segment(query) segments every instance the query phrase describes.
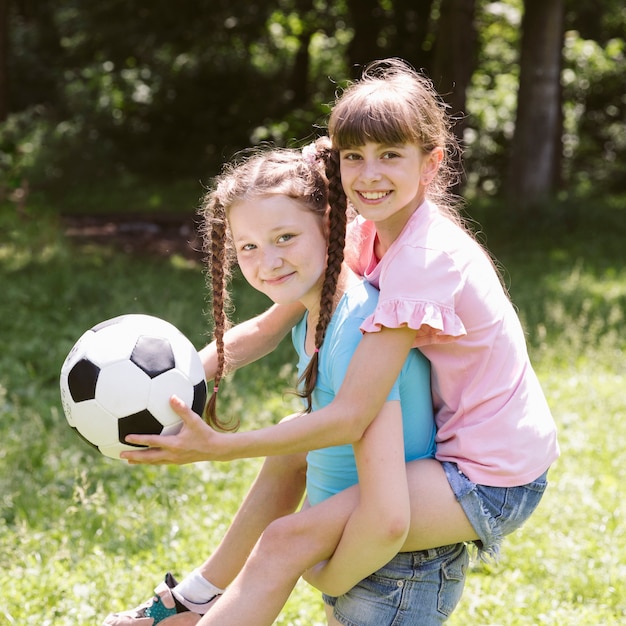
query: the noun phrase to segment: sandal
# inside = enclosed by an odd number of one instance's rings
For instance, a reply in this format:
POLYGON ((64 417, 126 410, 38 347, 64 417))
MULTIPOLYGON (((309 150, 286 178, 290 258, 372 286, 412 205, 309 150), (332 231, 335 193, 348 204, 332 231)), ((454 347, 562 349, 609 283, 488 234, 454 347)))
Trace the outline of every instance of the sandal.
POLYGON ((168 572, 165 577, 164 581, 155 588, 155 596, 137 607, 127 611, 108 614, 102 626, 154 626, 158 624, 164 626, 195 626, 202 616, 220 595, 216 596, 206 603, 198 604, 192 603, 172 593, 172 589, 178 584, 175 578, 168 572))

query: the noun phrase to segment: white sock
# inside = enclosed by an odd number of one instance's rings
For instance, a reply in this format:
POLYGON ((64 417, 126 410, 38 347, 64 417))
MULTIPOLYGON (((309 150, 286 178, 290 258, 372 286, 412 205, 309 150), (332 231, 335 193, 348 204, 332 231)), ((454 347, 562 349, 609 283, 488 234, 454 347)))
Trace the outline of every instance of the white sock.
POLYGON ((187 576, 174 588, 176 592, 188 600, 194 603, 203 603, 207 602, 216 595, 223 593, 224 590, 217 587, 203 577, 199 569, 196 569, 187 576))

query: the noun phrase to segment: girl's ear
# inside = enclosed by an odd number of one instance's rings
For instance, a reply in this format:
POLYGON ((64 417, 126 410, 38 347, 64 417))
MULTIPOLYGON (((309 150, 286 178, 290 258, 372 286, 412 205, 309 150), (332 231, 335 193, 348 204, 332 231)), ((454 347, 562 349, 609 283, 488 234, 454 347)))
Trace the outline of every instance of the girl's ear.
POLYGON ((442 147, 436 147, 425 156, 421 171, 420 182, 424 185, 430 184, 436 175, 443 159, 444 153, 442 147))
POLYGON ((331 209, 329 205, 328 205, 325 212, 323 219, 323 226, 324 232, 327 238, 327 240, 330 234, 330 213, 331 209))

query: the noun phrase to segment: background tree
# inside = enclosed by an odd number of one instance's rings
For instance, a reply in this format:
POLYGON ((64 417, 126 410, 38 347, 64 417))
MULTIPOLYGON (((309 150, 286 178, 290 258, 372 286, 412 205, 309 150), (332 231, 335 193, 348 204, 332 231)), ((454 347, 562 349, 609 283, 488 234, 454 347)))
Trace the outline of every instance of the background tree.
POLYGON ((0 0, 8 12, 10 45, 6 59, 10 79, 5 95, 8 117, 0 125, 0 173, 12 188, 26 177, 34 192, 61 193, 96 182, 131 186, 146 181, 206 180, 234 151, 265 140, 288 146, 322 131, 335 92, 369 60, 398 55, 428 74, 460 120, 455 130, 465 144, 464 167, 468 175, 463 191, 467 196, 498 195, 506 188, 513 198, 538 199, 560 188, 586 194, 601 181, 602 188, 615 194, 626 189, 626 103, 622 97, 626 19, 621 0, 546 1, 498 0, 268 0, 262 3, 233 0, 134 1, 116 0, 96 4, 75 0, 0 0))
POLYGON ((475 0, 441 0, 435 51, 431 75, 439 91, 450 106, 450 114, 457 119, 454 129, 457 138, 462 142, 467 121, 466 112, 466 104, 467 90, 474 72, 476 59, 475 7, 475 0))
POLYGON ((554 192, 560 165, 562 120, 561 109, 561 52, 563 45, 564 0, 525 0, 522 33, 519 88, 517 100, 517 114, 511 152, 507 189, 510 202, 518 207, 527 208, 535 206, 549 199, 554 192))
POLYGON ((312 37, 317 27, 313 13, 313 0, 297 0, 296 5, 297 12, 302 18, 301 20, 302 26, 297 36, 298 44, 293 63, 290 82, 292 94, 291 104, 294 108, 306 106, 309 102, 310 66, 310 46, 312 37))
POLYGON ((347 48, 347 57, 349 70, 352 77, 359 77, 361 67, 368 62, 380 56, 379 36, 384 26, 384 12, 378 0, 346 0, 353 31, 353 36, 347 48))
POLYGON ((623 193, 626 187, 626 100, 623 96, 624 86, 626 16, 622 0, 580 0, 566 4, 566 34, 563 52, 564 67, 563 76, 563 106, 565 115, 563 176, 568 186, 584 194, 623 193))
POLYGON ((436 14, 440 0, 395 0, 392 4, 389 33, 386 42, 385 51, 387 56, 396 56, 406 60, 418 69, 425 69, 428 73, 432 66, 435 32, 438 21, 436 14))
POLYGON ((8 38, 9 34, 8 21, 9 13, 8 8, 9 0, 0 0, 0 123, 5 121, 9 110, 8 85, 8 57, 9 47, 8 38))

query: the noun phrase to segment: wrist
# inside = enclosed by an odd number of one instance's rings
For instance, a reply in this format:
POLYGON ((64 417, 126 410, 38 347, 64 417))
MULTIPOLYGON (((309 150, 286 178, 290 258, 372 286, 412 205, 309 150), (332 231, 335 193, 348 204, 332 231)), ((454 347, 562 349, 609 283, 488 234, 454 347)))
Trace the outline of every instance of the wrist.
POLYGON ((252 458, 258 455, 253 454, 247 454, 245 443, 247 433, 217 432, 212 429, 212 431, 205 444, 208 456, 208 460, 222 462, 228 462, 245 458, 252 458))
POLYGON ((217 368, 217 354, 215 344, 214 342, 207 345, 198 352, 204 369, 206 381, 210 381, 214 379, 217 368))

